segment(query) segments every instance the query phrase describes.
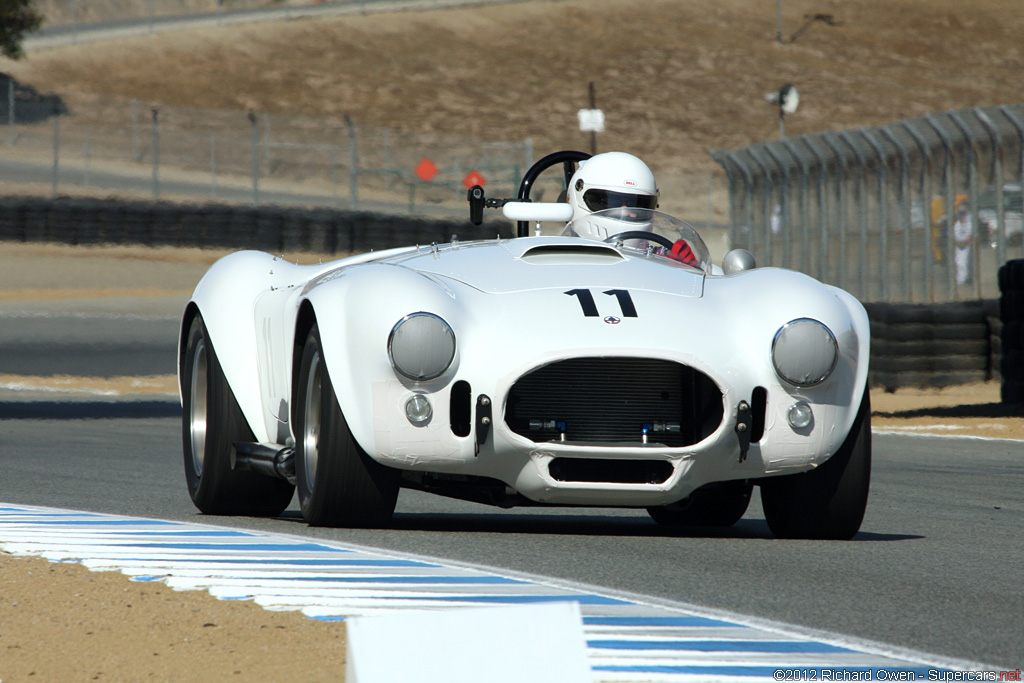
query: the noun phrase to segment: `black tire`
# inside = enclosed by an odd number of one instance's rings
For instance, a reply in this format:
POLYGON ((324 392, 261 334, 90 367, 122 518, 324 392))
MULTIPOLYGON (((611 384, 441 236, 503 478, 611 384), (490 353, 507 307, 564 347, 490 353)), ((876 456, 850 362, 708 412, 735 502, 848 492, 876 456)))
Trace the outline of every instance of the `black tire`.
POLYGON ((683 500, 669 505, 647 508, 647 512, 659 525, 678 526, 732 527, 743 515, 749 504, 753 487, 751 483, 744 481, 730 481, 705 485, 683 500))
POLYGON ((762 504, 768 526, 777 538, 787 538, 848 540, 856 534, 862 522, 869 491, 871 459, 870 404, 868 392, 866 391, 848 436, 836 454, 816 469, 804 473, 764 479, 761 483, 762 504))
POLYGON ((232 470, 231 457, 235 442, 252 442, 254 437, 227 382, 201 316, 197 313, 192 321, 186 340, 182 369, 182 392, 183 396, 182 435, 185 474, 189 493, 196 507, 205 514, 230 515, 277 516, 287 508, 293 496, 294 486, 286 482, 251 471, 232 470))
POLYGON ((398 471, 379 464, 367 455, 355 441, 340 408, 323 356, 318 328, 315 324, 310 331, 303 347, 295 394, 296 469, 300 506, 304 517, 311 526, 377 527, 386 525, 393 515, 399 487, 398 471))

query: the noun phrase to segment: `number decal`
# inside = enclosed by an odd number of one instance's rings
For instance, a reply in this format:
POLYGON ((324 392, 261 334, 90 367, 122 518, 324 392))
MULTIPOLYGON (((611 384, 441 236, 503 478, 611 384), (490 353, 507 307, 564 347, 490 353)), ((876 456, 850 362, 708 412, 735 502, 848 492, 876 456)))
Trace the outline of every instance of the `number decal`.
MULTIPOLYGON (((588 289, 574 289, 564 292, 566 295, 573 296, 577 298, 581 306, 584 317, 600 317, 593 293, 588 289)), ((614 297, 617 301, 623 317, 639 317, 636 308, 628 290, 615 289, 602 292, 605 295, 614 297)))
POLYGON ((592 293, 587 289, 576 289, 565 292, 566 295, 577 297, 581 306, 585 317, 595 317, 599 316, 596 304, 592 293))
POLYGON ((613 296, 617 298, 623 317, 638 317, 636 309, 628 290, 611 290, 603 292, 606 295, 613 296))

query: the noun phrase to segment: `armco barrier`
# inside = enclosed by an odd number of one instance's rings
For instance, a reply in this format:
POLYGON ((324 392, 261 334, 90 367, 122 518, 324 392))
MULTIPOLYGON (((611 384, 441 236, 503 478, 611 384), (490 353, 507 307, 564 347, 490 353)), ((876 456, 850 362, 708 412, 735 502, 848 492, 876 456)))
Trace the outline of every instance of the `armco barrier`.
POLYGON ((83 198, 59 198, 55 200, 30 197, 0 197, 0 241, 45 242, 88 245, 103 244, 129 244, 209 248, 253 248, 276 252, 312 252, 319 253, 360 252, 407 245, 449 242, 455 236, 463 240, 512 235, 511 225, 500 221, 477 228, 466 221, 428 219, 323 208, 314 209, 240 206, 217 204, 177 204, 166 202, 138 202, 83 198))
MULTIPOLYGON (((49 242, 72 244, 129 244, 213 248, 253 248, 276 252, 336 253, 369 251, 407 245, 449 242, 454 235, 464 240, 512 235, 511 225, 499 221, 478 228, 467 222, 424 219, 322 208, 314 209, 239 206, 219 204, 192 205, 163 202, 130 202, 100 199, 0 197, 0 241, 49 242)), ((1010 288, 1000 299, 936 304, 866 303, 872 329, 870 384, 892 391, 904 387, 940 387, 995 379, 1003 368, 1005 401, 1024 402, 1024 260, 1017 266, 1005 265, 999 280, 1010 288), (1003 320, 1012 336, 1003 359, 1003 320), (1012 380, 1012 397, 1006 395, 1006 378, 1012 380)))

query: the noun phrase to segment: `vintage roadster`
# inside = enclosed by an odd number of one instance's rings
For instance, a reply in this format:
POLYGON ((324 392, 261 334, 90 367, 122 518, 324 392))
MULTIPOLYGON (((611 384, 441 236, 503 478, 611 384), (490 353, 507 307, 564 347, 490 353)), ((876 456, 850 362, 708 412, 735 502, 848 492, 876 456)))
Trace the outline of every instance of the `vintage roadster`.
POLYGON ((871 451, 867 376, 870 338, 867 313, 855 297, 795 271, 756 267, 750 253, 736 249, 714 266, 706 246, 692 226, 659 211, 609 209, 594 216, 623 226, 603 241, 577 238, 571 222, 562 236, 526 236, 533 221, 568 221, 567 204, 529 202, 531 182, 548 167, 584 159, 583 153, 556 153, 541 160, 526 175, 517 200, 485 200, 479 187, 469 193, 475 219, 485 205, 500 207, 525 236, 397 248, 314 265, 296 265, 261 251, 238 251, 218 261, 200 281, 182 317, 179 356, 185 474, 191 499, 204 514, 278 515, 289 506, 296 486, 302 514, 311 525, 371 526, 388 524, 401 486, 493 505, 609 506, 645 509, 660 524, 730 526, 742 517, 757 484, 767 523, 778 537, 848 539, 859 530, 868 497, 871 451), (683 244, 687 258, 671 258, 683 244))

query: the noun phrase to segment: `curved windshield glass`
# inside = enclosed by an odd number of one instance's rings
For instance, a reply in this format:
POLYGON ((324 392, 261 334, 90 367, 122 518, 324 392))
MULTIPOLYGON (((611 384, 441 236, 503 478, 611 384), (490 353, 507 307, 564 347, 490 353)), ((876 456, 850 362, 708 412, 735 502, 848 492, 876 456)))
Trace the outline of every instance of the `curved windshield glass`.
POLYGON ((710 253, 705 243, 692 225, 671 215, 648 209, 633 207, 618 207, 604 210, 578 218, 568 223, 562 235, 596 239, 622 247, 670 259, 679 263, 710 273, 711 269, 710 253))

